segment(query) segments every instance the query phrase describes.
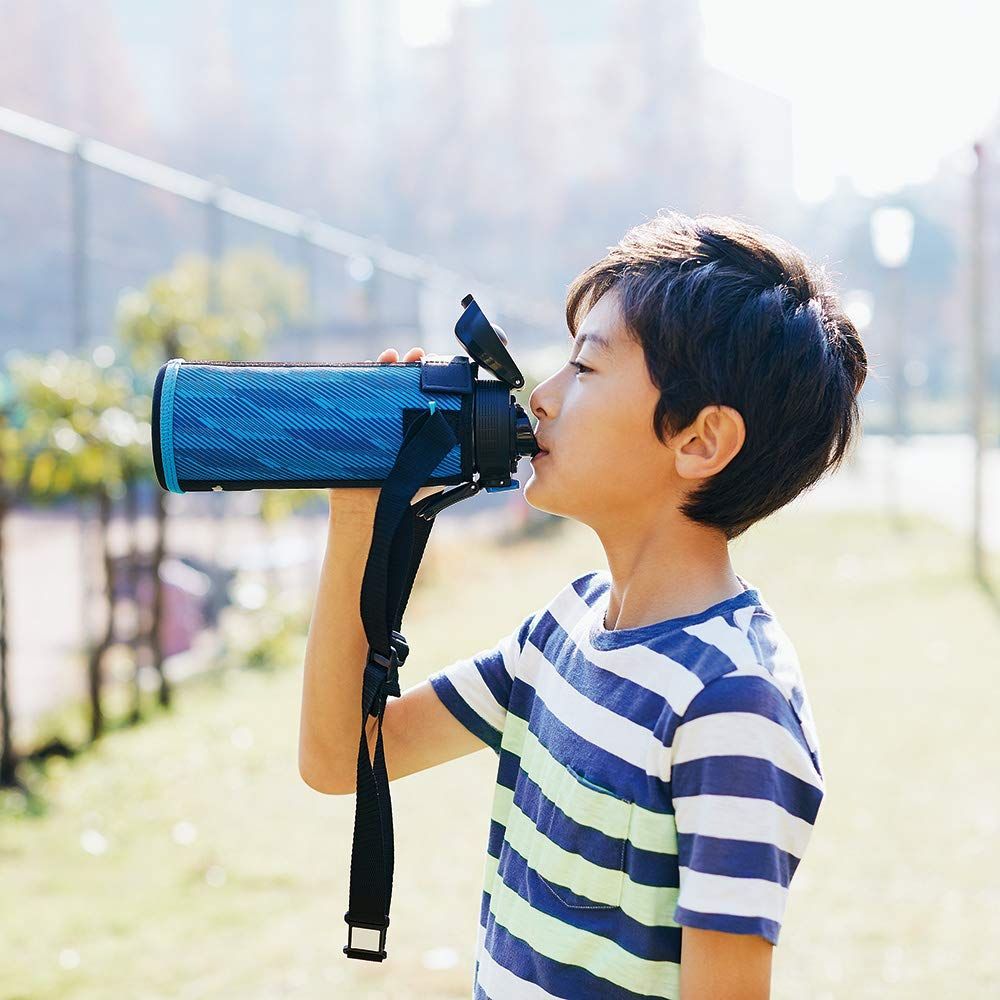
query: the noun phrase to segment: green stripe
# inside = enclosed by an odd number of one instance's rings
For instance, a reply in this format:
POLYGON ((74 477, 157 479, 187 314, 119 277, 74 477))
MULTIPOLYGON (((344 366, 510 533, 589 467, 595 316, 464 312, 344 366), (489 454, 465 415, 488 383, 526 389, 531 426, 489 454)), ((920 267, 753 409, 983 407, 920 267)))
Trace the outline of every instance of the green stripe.
POLYGON ((639 958, 607 938, 572 926, 532 908, 530 904, 500 880, 496 880, 490 902, 490 909, 496 921, 510 933, 523 940, 537 952, 555 961, 578 966, 623 988, 643 995, 667 998, 676 997, 679 990, 679 963, 665 961, 655 961, 639 958))
MULTIPOLYGON (((649 810, 637 804, 628 804, 608 794, 585 787, 555 759, 530 730, 526 721, 508 711, 504 727, 501 747, 520 757, 520 766, 540 788, 547 798, 563 807, 560 797, 565 800, 567 790, 572 789, 572 813, 564 809, 575 821, 615 837, 623 837, 627 829, 629 842, 644 850, 676 856, 678 851, 674 814, 649 810)), ((503 812, 498 815, 495 801, 492 817, 501 824, 505 822, 503 812)), ((509 790, 498 785, 497 794, 502 790, 510 796, 509 790)))
MULTIPOLYGON (((651 886, 635 882, 622 870, 615 871, 598 865, 557 845, 536 828, 534 823, 513 801, 513 794, 502 785, 498 785, 494 803, 494 820, 506 824, 505 840, 509 848, 515 850, 540 877, 558 886, 563 886, 598 903, 620 907, 627 915, 647 926, 677 927, 674 916, 679 891, 677 887, 651 886)), ((484 890, 490 892, 496 880, 497 861, 495 858, 484 880, 484 890)))
MULTIPOLYGON (((626 872, 597 865, 551 841, 513 801, 513 792, 498 782, 493 795, 492 819, 505 828, 505 840, 543 879, 603 904, 620 907, 627 915, 648 926, 677 927, 674 917, 678 888, 650 886, 632 881, 626 872)), ((675 819, 672 813, 659 813, 584 785, 538 741, 524 720, 508 711, 501 746, 520 757, 521 767, 549 800, 553 802, 573 821, 645 850, 676 858, 677 852, 675 819)), ((488 855, 483 890, 490 893, 496 880, 497 860, 488 855)))

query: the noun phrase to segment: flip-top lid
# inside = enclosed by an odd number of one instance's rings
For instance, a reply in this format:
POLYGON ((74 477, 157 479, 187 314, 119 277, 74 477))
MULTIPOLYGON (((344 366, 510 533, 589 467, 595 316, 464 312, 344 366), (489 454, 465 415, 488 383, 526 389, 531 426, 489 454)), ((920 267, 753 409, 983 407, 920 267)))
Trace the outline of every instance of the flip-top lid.
POLYGON ((502 329, 487 319, 470 293, 461 299, 464 310, 455 327, 455 334, 470 356, 489 370, 501 381, 514 389, 523 387, 525 379, 505 347, 506 335, 502 329))

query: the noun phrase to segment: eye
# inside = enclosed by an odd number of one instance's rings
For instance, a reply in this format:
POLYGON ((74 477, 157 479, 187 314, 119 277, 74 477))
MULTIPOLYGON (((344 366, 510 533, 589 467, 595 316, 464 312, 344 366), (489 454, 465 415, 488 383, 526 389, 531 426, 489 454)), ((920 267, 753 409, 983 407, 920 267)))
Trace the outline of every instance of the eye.
POLYGON ((567 363, 577 368, 579 373, 586 372, 591 372, 594 370, 587 366, 577 361, 572 361, 572 360, 567 363))

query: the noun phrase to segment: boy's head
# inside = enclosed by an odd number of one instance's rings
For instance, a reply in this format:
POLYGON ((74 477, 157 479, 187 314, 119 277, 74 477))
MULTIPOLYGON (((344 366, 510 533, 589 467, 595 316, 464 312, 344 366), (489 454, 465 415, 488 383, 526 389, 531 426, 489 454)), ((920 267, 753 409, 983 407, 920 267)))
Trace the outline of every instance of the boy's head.
POLYGON ((840 463, 861 427, 857 397, 867 373, 867 356, 857 331, 840 306, 825 273, 785 240, 730 217, 684 215, 672 211, 631 229, 609 253, 575 278, 568 291, 565 317, 573 340, 570 361, 532 391, 529 407, 537 419, 538 444, 552 453, 532 460, 535 473, 524 488, 531 505, 602 528, 625 518, 655 517, 668 508, 731 539, 789 502, 840 463), (611 347, 602 351, 601 335, 611 347))

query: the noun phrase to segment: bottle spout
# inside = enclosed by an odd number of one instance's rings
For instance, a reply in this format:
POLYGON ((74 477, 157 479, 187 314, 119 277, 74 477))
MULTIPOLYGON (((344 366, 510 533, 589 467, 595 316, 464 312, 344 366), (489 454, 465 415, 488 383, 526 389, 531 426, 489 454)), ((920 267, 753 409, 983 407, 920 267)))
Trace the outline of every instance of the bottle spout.
POLYGON ((515 425, 516 447, 516 453, 518 457, 524 456, 533 457, 541 451, 534 434, 529 418, 520 403, 515 403, 515 412, 516 420, 515 425))

